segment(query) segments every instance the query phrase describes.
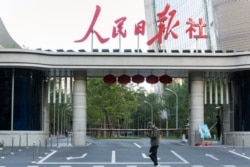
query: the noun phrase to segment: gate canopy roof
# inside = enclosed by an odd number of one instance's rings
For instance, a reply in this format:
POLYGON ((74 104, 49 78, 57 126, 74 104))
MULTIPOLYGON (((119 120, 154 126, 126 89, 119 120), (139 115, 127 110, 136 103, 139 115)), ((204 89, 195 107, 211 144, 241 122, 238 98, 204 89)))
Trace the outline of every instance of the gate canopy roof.
POLYGON ((132 75, 140 74, 146 76, 152 74, 159 76, 166 74, 172 77, 187 77, 190 71, 219 72, 230 72, 250 69, 250 51, 242 52, 236 52, 204 53, 188 53, 180 52, 176 53, 156 52, 111 52, 75 52, 73 51, 59 52, 36 50, 14 49, 0 49, 0 68, 29 68, 42 70, 48 72, 53 71, 60 72, 65 75, 67 75, 66 71, 79 70, 86 70, 88 77, 101 77, 108 74, 112 74, 118 76, 123 74, 132 75))

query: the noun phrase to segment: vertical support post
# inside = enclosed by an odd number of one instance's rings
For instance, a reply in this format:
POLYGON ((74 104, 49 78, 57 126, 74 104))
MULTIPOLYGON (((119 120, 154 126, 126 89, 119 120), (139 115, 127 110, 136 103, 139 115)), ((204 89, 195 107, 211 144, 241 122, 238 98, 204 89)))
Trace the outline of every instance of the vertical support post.
POLYGON ((14 137, 12 137, 12 143, 11 150, 11 154, 14 155, 14 137))
POLYGON ((28 148, 28 133, 26 133, 26 148, 28 148))
POLYGON ((55 128, 57 127, 55 127, 56 121, 56 112, 55 114, 56 106, 56 75, 54 76, 53 87, 53 135, 57 135, 56 134, 55 130, 56 132, 55 128))
POLYGON ((170 91, 172 93, 176 96, 176 129, 178 129, 178 97, 177 93, 170 89, 166 88, 166 90, 170 91))
POLYGON ((40 156, 41 150, 41 140, 39 140, 39 142, 38 153, 40 156))
POLYGON ((218 102, 218 86, 217 79, 214 79, 215 85, 215 103, 217 106, 218 102))
POLYGON ((21 146, 21 135, 19 135, 19 150, 17 151, 21 152, 22 151, 21 146))
POLYGON ((86 142, 86 104, 87 106, 86 99, 86 84, 87 76, 86 71, 74 71, 74 81, 73 100, 73 129, 72 138, 73 136, 72 144, 75 146, 85 146, 86 142))
POLYGON ((242 138, 242 154, 245 155, 245 144, 244 135, 242 138))
POLYGON ((233 134, 233 151, 235 151, 235 134, 233 134))
POLYGON ((51 135, 50 140, 50 151, 52 151, 53 140, 51 139, 53 139, 51 135))
POLYGON ((91 31, 91 52, 93 52, 93 44, 94 42, 93 39, 94 41, 93 34, 95 32, 91 31))
POLYGON ((59 148, 59 132, 57 132, 56 140, 57 142, 57 148, 59 148))
POLYGON ((0 150, 2 153, 1 159, 5 159, 3 150, 4 150, 4 140, 2 140, 2 142, 0 142, 1 145, 0 147, 1 149, 0 150), (2 147, 1 146, 2 146, 2 147))
POLYGON ((33 143, 33 154, 32 163, 35 163, 35 143, 33 143))
POLYGON ((15 78, 15 71, 13 67, 12 74, 12 85, 11 100, 11 131, 13 131, 14 125, 14 92, 15 78))
POLYGON ((48 137, 46 135, 45 142, 45 154, 47 154, 48 142, 48 137))
POLYGON ((209 82, 209 95, 210 99, 209 97, 210 101, 210 105, 211 104, 213 103, 212 98, 213 96, 212 95, 213 89, 212 84, 213 86, 212 81, 212 79, 210 79, 209 82))
POLYGON ((146 103, 150 105, 151 109, 151 122, 154 123, 153 118, 153 108, 152 104, 146 101, 143 102, 146 103))
POLYGON ((191 72, 189 75, 189 86, 190 84, 189 93, 189 101, 190 99, 189 106, 190 110, 189 117, 190 124, 189 133, 189 143, 192 147, 193 146, 196 144, 197 140, 195 136, 196 132, 198 132, 198 128, 199 124, 204 124, 204 76, 203 72, 191 72))

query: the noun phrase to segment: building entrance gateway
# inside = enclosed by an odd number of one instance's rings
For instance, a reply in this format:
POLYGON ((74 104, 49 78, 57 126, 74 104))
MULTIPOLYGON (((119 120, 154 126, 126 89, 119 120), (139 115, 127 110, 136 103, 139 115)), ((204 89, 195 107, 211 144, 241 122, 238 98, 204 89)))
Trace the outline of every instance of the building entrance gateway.
POLYGON ((175 53, 142 52, 138 53, 130 52, 117 53, 99 52, 56 52, 37 50, 13 49, 0 49, 0 60, 1 88, 6 96, 1 95, 0 111, 1 119, 10 118, 9 123, 5 121, 1 121, 1 128, 0 133, 1 139, 5 141, 5 145, 11 145, 12 136, 17 144, 18 143, 20 134, 22 138, 22 145, 31 145, 40 140, 44 141, 49 134, 49 112, 48 102, 52 100, 48 94, 53 77, 62 78, 67 78, 73 81, 72 89, 73 111, 73 145, 78 146, 84 146, 86 143, 86 82, 88 77, 102 77, 110 73, 116 76, 126 73, 127 75, 132 76, 139 73, 144 76, 153 75, 160 76, 166 73, 174 78, 177 77, 184 77, 189 78, 190 87, 189 92, 190 107, 189 108, 190 114, 189 144, 194 146, 197 141, 196 136, 199 124, 204 124, 204 105, 211 102, 222 106, 224 144, 241 144, 243 134, 246 146, 249 137, 247 119, 247 114, 249 111, 247 93, 249 89, 247 85, 250 62, 249 52, 217 53, 181 53, 183 52, 175 53), (212 91, 216 92, 220 91, 220 98, 215 96, 215 99, 210 100, 210 82, 213 82, 212 87, 212 91), (30 118, 35 118, 34 123, 30 124, 30 118), (18 99, 22 99, 22 104, 18 103, 18 99), (29 140, 25 140, 28 134, 29 140))

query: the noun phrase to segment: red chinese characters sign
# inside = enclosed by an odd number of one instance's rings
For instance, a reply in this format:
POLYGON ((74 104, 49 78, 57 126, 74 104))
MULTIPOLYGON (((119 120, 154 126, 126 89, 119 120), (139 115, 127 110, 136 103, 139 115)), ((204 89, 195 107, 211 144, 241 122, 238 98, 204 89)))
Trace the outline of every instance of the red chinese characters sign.
MULTIPOLYGON (((147 45, 151 45, 155 42, 157 42, 161 44, 163 39, 167 40, 170 38, 178 39, 178 35, 175 31, 175 27, 176 29, 181 24, 179 20, 175 20, 176 15, 177 11, 175 9, 171 9, 170 4, 166 4, 165 8, 161 12, 157 13, 157 24, 158 32, 152 37, 147 41, 147 45)), ((207 38, 207 36, 204 32, 204 27, 205 29, 206 25, 200 17, 197 23, 191 18, 189 18, 186 22, 187 27, 186 32, 188 36, 190 39, 195 38, 207 38)), ((91 33, 95 34, 97 38, 100 43, 105 43, 109 41, 111 37, 104 37, 100 34, 98 32, 95 28, 95 23, 96 23, 101 12, 101 7, 97 4, 96 9, 94 15, 87 31, 84 36, 80 39, 79 40, 75 40, 75 42, 83 42, 88 38, 91 33)), ((127 30, 123 27, 127 19, 128 18, 124 16, 119 18, 114 21, 114 25, 112 31, 112 38, 116 38, 119 35, 124 38, 126 38, 127 34, 127 30)), ((146 21, 144 20, 140 20, 139 22, 135 23, 134 31, 134 35, 138 36, 139 35, 144 35, 145 33, 146 21)))

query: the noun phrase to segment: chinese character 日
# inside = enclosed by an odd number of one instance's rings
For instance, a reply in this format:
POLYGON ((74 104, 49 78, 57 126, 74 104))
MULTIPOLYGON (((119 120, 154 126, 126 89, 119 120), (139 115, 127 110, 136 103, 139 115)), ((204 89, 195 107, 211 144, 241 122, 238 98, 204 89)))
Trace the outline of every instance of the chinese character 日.
POLYGON ((141 20, 141 21, 136 24, 135 23, 134 35, 140 35, 138 34, 144 35, 145 33, 145 29, 146 21, 145 20, 141 20))

